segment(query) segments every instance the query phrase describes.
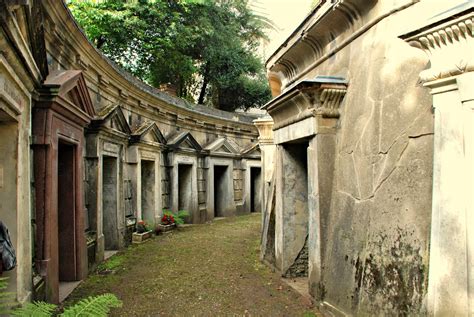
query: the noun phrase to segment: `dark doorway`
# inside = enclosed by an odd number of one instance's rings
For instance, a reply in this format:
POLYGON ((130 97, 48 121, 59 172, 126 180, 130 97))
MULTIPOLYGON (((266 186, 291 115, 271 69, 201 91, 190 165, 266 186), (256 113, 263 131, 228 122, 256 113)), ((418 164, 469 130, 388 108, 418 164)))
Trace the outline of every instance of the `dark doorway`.
POLYGON ((58 146, 58 203, 58 247, 59 269, 59 281, 73 281, 77 280, 76 268, 77 266, 76 243, 76 238, 75 234, 76 230, 75 214, 76 212, 75 203, 76 199, 75 195, 76 191, 75 185, 76 181, 75 168, 75 146, 60 142, 58 146))
POLYGON ((226 207, 229 203, 228 200, 228 195, 227 174, 228 166, 214 166, 214 217, 221 217, 226 216, 226 207))
POLYGON ((284 269, 284 277, 308 277, 308 246, 307 244, 309 219, 308 200, 308 166, 307 157, 308 141, 294 144, 288 144, 284 146, 283 157, 283 208, 284 218, 287 220, 283 227, 284 232, 292 233, 284 236, 284 256, 287 260, 288 267, 284 269))
MULTIPOLYGON (((190 208, 193 196, 192 189, 192 174, 193 166, 188 164, 179 164, 178 167, 178 210, 185 210, 191 213, 190 208)), ((191 215, 187 217, 185 219, 185 223, 191 223, 191 215)))
POLYGON ((103 190, 102 195, 103 205, 103 227, 105 250, 117 250, 119 246, 118 244, 117 215, 117 158, 104 156, 103 159, 103 190))
POLYGON ((149 223, 155 223, 155 162, 151 161, 141 160, 141 199, 142 219, 149 223))
POLYGON ((262 187, 261 168, 259 167, 251 167, 250 172, 250 211, 253 212, 261 212, 262 194, 262 187))

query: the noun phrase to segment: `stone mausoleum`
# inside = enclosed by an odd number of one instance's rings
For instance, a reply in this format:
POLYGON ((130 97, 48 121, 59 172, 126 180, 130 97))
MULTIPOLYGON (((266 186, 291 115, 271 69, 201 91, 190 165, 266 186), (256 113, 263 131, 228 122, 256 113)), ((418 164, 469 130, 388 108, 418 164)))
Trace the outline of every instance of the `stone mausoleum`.
POLYGON ((92 46, 78 26, 63 1, 51 0, 2 1, 0 5, 0 153, 0 218, 9 228, 18 259, 18 268, 2 275, 9 277, 9 290, 16 292, 19 303, 40 298, 55 303, 59 301, 60 289, 64 283, 81 280, 110 252, 129 245, 137 220, 144 220, 149 223, 159 223, 164 210, 189 211, 188 223, 203 223, 216 218, 261 211, 263 193, 258 132, 252 121, 257 117, 241 113, 231 113, 192 104, 146 85, 121 70, 92 46))
POLYGON ((473 31, 474 1, 386 0, 322 0, 267 61, 268 76, 274 98, 264 107, 270 116, 255 121, 259 130, 265 186, 261 258, 293 283, 306 286, 323 313, 332 316, 358 315, 403 316, 435 315, 440 316, 474 316, 474 133, 474 48, 473 31))
POLYGON ((158 223, 164 210, 188 210, 187 223, 202 223, 221 217, 262 211, 261 259, 292 283, 305 287, 324 315, 474 316, 474 79, 473 0, 321 0, 266 63, 273 99, 263 107, 268 115, 259 118, 244 113, 230 113, 192 104, 153 88, 122 71, 92 46, 80 29, 62 0, 0 0, 0 213, 0 220, 8 226, 17 255, 17 268, 3 273, 20 304, 37 298, 58 303, 61 286, 82 279, 111 252, 128 246, 137 220, 158 223))

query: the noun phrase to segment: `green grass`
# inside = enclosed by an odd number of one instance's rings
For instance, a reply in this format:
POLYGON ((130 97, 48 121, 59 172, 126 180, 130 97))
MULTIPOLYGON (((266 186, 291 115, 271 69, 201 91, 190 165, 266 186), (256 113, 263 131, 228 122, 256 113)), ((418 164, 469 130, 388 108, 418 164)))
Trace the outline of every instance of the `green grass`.
POLYGON ((259 262, 260 213, 245 216, 228 218, 213 223, 180 228, 172 233, 159 236, 144 244, 130 247, 126 250, 115 255, 99 267, 114 271, 110 274, 100 275, 92 275, 79 286, 68 301, 73 302, 82 297, 109 292, 116 294, 123 302, 123 307, 113 311, 113 316, 213 316, 217 315, 288 316, 314 316, 301 297, 283 284, 278 275, 259 262))

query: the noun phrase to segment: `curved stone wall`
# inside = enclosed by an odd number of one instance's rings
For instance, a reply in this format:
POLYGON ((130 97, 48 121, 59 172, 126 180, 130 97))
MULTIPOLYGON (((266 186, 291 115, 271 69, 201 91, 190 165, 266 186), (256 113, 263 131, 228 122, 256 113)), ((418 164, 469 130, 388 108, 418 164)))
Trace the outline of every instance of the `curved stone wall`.
POLYGON ((8 274, 12 278, 10 288, 17 291, 19 302, 33 297, 58 303, 60 282, 80 280, 111 252, 129 244, 137 221, 144 220, 153 226, 159 224, 164 209, 188 211, 187 223, 201 223, 220 217, 259 211, 261 203, 260 150, 257 140, 258 134, 253 122, 256 117, 240 113, 231 113, 196 105, 169 95, 145 84, 119 68, 90 43, 76 23, 64 2, 55 0, 30 0, 21 2, 0 2, 0 27, 0 149, 17 149, 12 160, 0 160, 0 196, 6 200, 5 206, 16 206, 10 216, 2 217, 10 228, 18 254, 18 271, 8 274), (2 184, 18 178, 16 189, 2 184), (35 246, 32 259, 30 246, 34 235, 35 246), (31 284, 31 264, 33 260, 33 279, 31 284), (22 224, 32 222, 31 228, 22 224))

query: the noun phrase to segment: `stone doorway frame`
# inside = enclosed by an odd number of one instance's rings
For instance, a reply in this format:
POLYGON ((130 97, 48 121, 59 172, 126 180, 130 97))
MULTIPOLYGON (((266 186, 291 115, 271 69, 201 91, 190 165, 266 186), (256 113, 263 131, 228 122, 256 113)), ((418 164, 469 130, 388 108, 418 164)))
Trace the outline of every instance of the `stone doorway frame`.
POLYGON ((264 176, 261 161, 246 159, 242 163, 244 171, 244 209, 245 213, 249 213, 253 212, 251 209, 252 189, 251 169, 254 168, 260 168, 261 178, 261 189, 260 187, 261 195, 261 203, 260 212, 263 212, 264 208, 264 176))
POLYGON ((84 129, 95 113, 88 93, 86 84, 81 71, 64 71, 51 73, 40 90, 40 97, 33 110, 34 164, 36 203, 36 268, 45 281, 46 291, 46 300, 55 303, 59 302, 59 270, 58 229, 58 180, 57 176, 58 166, 58 142, 65 142, 75 147, 75 185, 74 206, 76 210, 75 215, 75 229, 73 235, 76 247, 75 254, 77 259, 76 263, 75 280, 82 280, 87 274, 87 260, 85 231, 85 213, 83 197, 83 149, 85 144, 84 129))
MULTIPOLYGON (((308 286, 310 294, 318 300, 321 300, 320 287, 322 269, 321 244, 323 240, 321 236, 321 210, 327 210, 330 206, 330 192, 332 185, 334 162, 334 155, 329 154, 335 152, 337 119, 339 118, 339 107, 346 92, 347 83, 343 78, 319 76, 314 79, 300 81, 282 94, 276 97, 264 107, 273 119, 273 134, 276 150, 274 164, 274 182, 276 197, 274 209, 275 213, 275 266, 282 274, 286 273, 287 265, 285 261, 285 257, 289 251, 285 251, 286 246, 284 242, 285 223, 283 218, 282 193, 282 146, 286 143, 294 142, 300 140, 308 140, 307 156, 308 208, 308 286)), ((267 217, 271 214, 272 210, 265 210, 267 217)), ((260 256, 265 259, 265 253, 260 256)), ((266 241, 266 237, 261 240, 266 241)))
POLYGON ((182 155, 175 153, 172 160, 171 183, 172 202, 171 206, 173 211, 175 212, 179 211, 179 165, 187 165, 191 166, 191 192, 189 205, 189 209, 190 219, 191 223, 199 223, 200 214, 199 216, 198 193, 197 170, 198 161, 198 157, 194 156, 182 155))
POLYGON ((215 217, 215 194, 216 192, 214 186, 214 172, 215 166, 227 168, 226 172, 227 176, 227 187, 229 191, 228 194, 228 203, 226 209, 221 216, 223 217, 232 216, 236 214, 236 205, 234 201, 234 193, 233 176, 234 164, 233 159, 229 158, 221 158, 209 157, 207 166, 208 170, 207 193, 207 221, 213 220, 215 217))

